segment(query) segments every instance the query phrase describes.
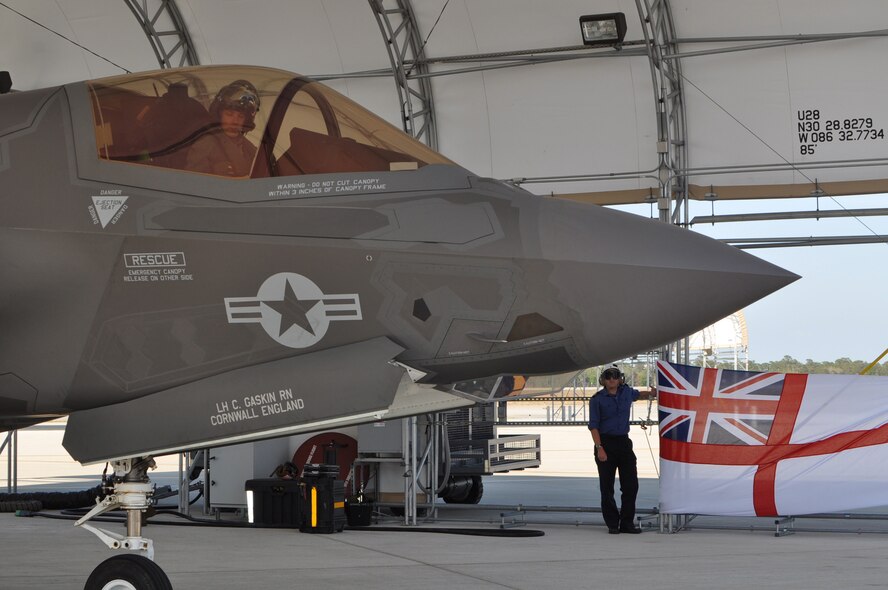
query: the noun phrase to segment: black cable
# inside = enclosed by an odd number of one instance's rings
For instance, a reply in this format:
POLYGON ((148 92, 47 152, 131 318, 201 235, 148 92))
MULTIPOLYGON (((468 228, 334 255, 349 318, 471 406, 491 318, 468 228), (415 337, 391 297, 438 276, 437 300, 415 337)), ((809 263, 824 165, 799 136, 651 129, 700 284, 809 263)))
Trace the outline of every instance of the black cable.
POLYGON ((465 528, 449 528, 445 527, 431 528, 414 528, 383 526, 369 526, 365 527, 347 527, 343 530, 354 531, 402 532, 429 533, 450 534, 476 536, 507 537, 537 537, 545 535, 544 531, 529 529, 487 529, 465 528))
MULTIPOLYGON (((15 512, 21 510, 38 511, 45 510, 63 510, 94 506, 97 498, 103 498, 106 494, 101 484, 100 484, 94 487, 85 490, 65 492, 52 492, 0 493, 0 512, 15 512)), ((155 500, 177 496, 179 492, 170 490, 168 486, 164 486, 163 491, 155 494, 155 500)), ((189 504, 193 504, 202 497, 203 493, 199 483, 189 486, 189 492, 198 491, 197 496, 189 501, 189 504)))
POLYGON ((95 504, 96 498, 105 496, 101 485, 96 486, 85 490, 68 492, 37 492, 0 494, 0 512, 13 512, 19 509, 16 504, 36 502, 40 504, 39 510, 46 509, 53 509, 76 508, 95 504))
POLYGON ((203 497, 203 490, 200 490, 197 495, 196 497, 189 501, 189 506, 190 506, 194 504, 203 497))
MULTIPOLYGON (((388 526, 362 526, 358 527, 346 527, 342 530, 351 531, 409 532, 465 535, 470 536, 483 536, 507 538, 523 538, 545 536, 543 531, 531 529, 490 529, 438 527, 434 528, 412 528, 388 526)), ((203 526, 229 528, 278 528, 276 527, 262 527, 249 523, 201 519, 173 510, 158 510, 155 515, 175 516, 188 522, 149 519, 146 525, 185 526, 203 526)), ((24 510, 16 512, 16 516, 23 517, 37 517, 60 520, 78 520, 86 512, 82 510, 65 510, 58 514, 43 512, 32 512, 24 510)), ((99 522, 125 524, 127 518, 107 515, 92 518, 89 522, 99 522)))
MULTIPOLYGON (((423 51, 433 31, 434 31, 442 17, 444 12, 448 5, 450 0, 446 0, 435 22, 428 33, 426 38, 417 52, 416 58, 418 61, 423 54, 423 51)), ((417 64, 415 64, 405 73, 408 77, 412 72, 413 68, 417 64)))
MULTIPOLYGON (((185 519, 190 522, 182 522, 166 520, 159 520, 149 519, 146 524, 151 525, 182 526, 208 526, 228 528, 260 528, 248 523, 232 521, 222 521, 199 519, 174 511, 162 511, 155 513, 164 515, 175 516, 185 519)), ((16 512, 16 516, 23 517, 37 517, 60 520, 77 521, 87 512, 80 510, 64 510, 57 514, 40 511, 36 512, 22 510, 16 512)), ((126 517, 118 516, 108 514, 91 518, 89 522, 98 522, 126 524, 126 517)))
POLYGON ((65 36, 12 8, 2 1, 0 5, 23 18, 44 29, 56 35, 82 49, 120 69, 127 73, 132 73, 131 71, 101 55, 65 36))
MULTIPOLYGON (((184 519, 195 525, 202 526, 216 526, 240 528, 263 528, 257 527, 251 523, 247 523, 234 521, 226 521, 203 519, 194 517, 176 510, 162 509, 156 512, 157 515, 162 515, 173 516, 184 519)), ((187 523, 176 523, 172 521, 156 521, 155 524, 175 524, 182 525, 187 523)))

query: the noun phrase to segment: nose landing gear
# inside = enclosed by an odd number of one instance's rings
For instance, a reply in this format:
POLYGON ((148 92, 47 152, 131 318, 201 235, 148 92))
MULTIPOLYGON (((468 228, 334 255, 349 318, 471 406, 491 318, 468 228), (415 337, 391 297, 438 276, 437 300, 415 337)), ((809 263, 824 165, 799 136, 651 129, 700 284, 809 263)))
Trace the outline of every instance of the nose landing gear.
POLYGON ((144 457, 111 462, 115 472, 103 482, 109 494, 99 502, 83 517, 74 524, 94 534, 111 549, 122 549, 130 552, 111 557, 95 568, 86 583, 85 590, 173 590, 170 581, 161 568, 153 562, 154 552, 153 540, 141 537, 142 515, 152 504, 153 487, 147 475, 148 469, 157 467, 152 457, 144 457), (126 511, 126 536, 86 524, 91 518, 118 508, 126 511))

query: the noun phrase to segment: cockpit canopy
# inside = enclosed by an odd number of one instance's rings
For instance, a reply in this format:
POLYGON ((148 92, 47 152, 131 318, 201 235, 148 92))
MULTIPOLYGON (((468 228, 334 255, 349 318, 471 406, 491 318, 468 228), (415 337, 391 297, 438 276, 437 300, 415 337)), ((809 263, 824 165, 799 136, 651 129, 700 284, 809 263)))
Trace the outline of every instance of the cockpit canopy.
POLYGON ((92 100, 98 157, 107 160, 238 178, 255 178, 317 174, 414 170, 430 164, 454 164, 444 157, 327 86, 282 70, 245 66, 215 66, 167 70, 101 79, 88 83, 92 100), (201 161, 210 152, 224 153, 237 163, 225 166, 209 165, 201 161), (231 102, 234 93, 239 102, 231 102), (251 108, 238 108, 243 103, 251 108))

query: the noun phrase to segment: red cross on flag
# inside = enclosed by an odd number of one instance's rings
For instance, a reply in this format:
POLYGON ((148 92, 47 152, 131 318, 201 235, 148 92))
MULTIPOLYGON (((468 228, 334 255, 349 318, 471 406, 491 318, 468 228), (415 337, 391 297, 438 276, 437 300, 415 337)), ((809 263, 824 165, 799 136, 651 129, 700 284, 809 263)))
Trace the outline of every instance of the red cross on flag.
POLYGON ((888 472, 878 467, 888 461, 888 377, 786 374, 701 368, 660 362, 658 368, 661 461, 660 508, 662 513, 773 516, 832 512, 888 505, 888 472))

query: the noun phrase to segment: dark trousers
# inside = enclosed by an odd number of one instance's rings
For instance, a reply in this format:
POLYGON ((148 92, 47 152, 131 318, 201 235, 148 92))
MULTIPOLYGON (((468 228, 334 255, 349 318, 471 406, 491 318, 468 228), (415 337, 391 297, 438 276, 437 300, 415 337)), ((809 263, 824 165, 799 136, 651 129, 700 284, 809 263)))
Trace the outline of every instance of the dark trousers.
POLYGON ((598 468, 601 498, 601 506, 604 520, 608 527, 612 528, 617 527, 628 528, 634 526, 636 497, 638 492, 637 460, 633 450, 632 442, 628 435, 622 436, 601 435, 602 445, 607 455, 607 461, 601 463, 596 456, 596 463, 598 468), (618 510, 614 497, 614 485, 617 472, 619 472, 621 495, 621 508, 618 510))

